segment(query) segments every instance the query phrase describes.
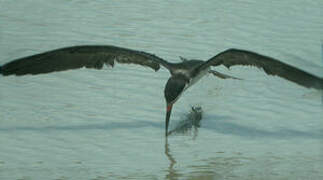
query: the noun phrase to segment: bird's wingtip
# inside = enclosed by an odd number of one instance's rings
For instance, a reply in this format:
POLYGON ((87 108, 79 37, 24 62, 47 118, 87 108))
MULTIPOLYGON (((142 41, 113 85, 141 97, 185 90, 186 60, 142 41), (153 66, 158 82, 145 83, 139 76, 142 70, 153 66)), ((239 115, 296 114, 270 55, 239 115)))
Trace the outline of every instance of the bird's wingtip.
POLYGON ((2 75, 3 76, 7 76, 4 66, 1 66, 0 64, 0 77, 2 75))

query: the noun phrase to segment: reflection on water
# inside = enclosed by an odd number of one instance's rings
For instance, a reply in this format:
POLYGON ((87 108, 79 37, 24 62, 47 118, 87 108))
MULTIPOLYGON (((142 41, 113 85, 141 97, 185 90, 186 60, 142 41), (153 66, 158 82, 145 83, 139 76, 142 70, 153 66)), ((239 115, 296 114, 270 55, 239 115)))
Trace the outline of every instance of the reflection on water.
MULTIPOLYGON (((193 131, 193 139, 197 138, 198 133, 198 129, 201 125, 201 121, 203 116, 203 112, 202 107, 198 106, 192 106, 191 111, 187 114, 186 114, 184 119, 179 122, 174 129, 170 131, 168 135, 175 134, 173 135, 180 134, 189 134, 193 131)), ((168 173, 166 175, 166 179, 176 179, 182 176, 179 172, 178 173, 174 167, 175 163, 176 165, 176 161, 175 159, 172 155, 170 149, 170 147, 168 143, 168 139, 166 137, 165 144, 165 154, 167 157, 169 161, 168 173)))
MULTIPOLYGON (((210 179, 215 180, 213 179, 233 178, 233 179, 237 178, 234 171, 238 169, 246 163, 249 163, 255 159, 252 158, 244 157, 242 153, 236 153, 232 156, 226 157, 225 152, 216 152, 215 157, 207 159, 201 160, 199 165, 191 165, 186 168, 191 169, 190 173, 184 173, 180 172, 180 169, 176 169, 175 165, 177 162, 175 158, 175 154, 172 154, 170 146, 166 137, 165 144, 165 154, 169 161, 169 165, 167 171, 165 179, 170 179, 170 180, 182 178, 189 179, 210 179)), ((182 164, 180 162, 177 163, 182 164)))
MULTIPOLYGON (((266 154, 261 158, 256 158, 241 152, 233 152, 217 151, 215 150, 211 157, 200 160, 189 165, 184 164, 177 155, 181 155, 171 150, 171 146, 175 144, 169 144, 167 138, 165 138, 164 152, 169 162, 166 172, 165 179, 171 180, 176 179, 186 179, 190 180, 201 179, 213 180, 232 179, 257 179, 256 176, 265 177, 269 179, 276 179, 283 176, 289 179, 289 177, 305 177, 301 179, 306 179, 307 174, 300 171, 293 170, 291 167, 290 162, 285 159, 270 152, 266 154), (189 171, 183 171, 183 165, 185 169, 189 171), (246 171, 243 169, 250 169, 250 171, 246 171)), ((183 135, 192 136, 194 141, 198 134, 198 130, 201 126, 201 121, 203 117, 203 109, 199 106, 193 106, 190 112, 178 123, 174 129, 170 131, 170 134, 175 135, 183 135)), ((247 131, 252 134, 254 137, 263 135, 265 137, 282 137, 282 135, 286 138, 298 136, 305 138, 322 138, 322 133, 318 133, 314 132, 310 133, 306 133, 299 131, 292 131, 284 128, 284 133, 282 134, 276 132, 267 132, 263 130, 250 129, 239 126, 240 132, 247 131)), ((314 167, 311 172, 311 176, 320 176, 321 171, 317 170, 314 167)), ((298 162, 303 163, 305 162, 302 156, 290 158, 298 162)), ((232 133, 231 129, 226 129, 222 124, 217 124, 218 128, 223 128, 232 133)), ((312 162, 308 161, 309 165, 313 165, 312 162)), ((231 128, 236 126, 231 125, 231 128)), ((225 124, 229 122, 222 122, 225 124)))
POLYGON ((166 179, 176 179, 181 176, 180 175, 176 170, 175 168, 174 170, 174 165, 176 164, 176 160, 175 159, 172 155, 170 151, 169 145, 166 137, 165 146, 165 154, 167 157, 169 161, 168 173, 166 175, 166 179))

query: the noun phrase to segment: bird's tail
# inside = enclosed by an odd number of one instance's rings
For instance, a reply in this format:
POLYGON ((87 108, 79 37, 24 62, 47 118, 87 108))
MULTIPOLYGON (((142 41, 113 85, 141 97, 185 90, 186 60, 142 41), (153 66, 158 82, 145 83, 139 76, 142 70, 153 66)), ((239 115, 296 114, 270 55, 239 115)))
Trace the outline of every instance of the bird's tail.
POLYGON ((2 74, 2 66, 0 66, 0 74, 2 74))

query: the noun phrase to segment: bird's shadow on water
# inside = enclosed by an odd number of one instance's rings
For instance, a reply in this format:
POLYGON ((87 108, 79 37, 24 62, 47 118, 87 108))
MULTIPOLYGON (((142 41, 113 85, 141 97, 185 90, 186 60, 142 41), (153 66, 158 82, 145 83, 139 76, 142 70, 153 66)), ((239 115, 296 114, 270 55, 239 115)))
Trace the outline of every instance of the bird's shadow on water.
MULTIPOLYGON (((323 139, 323 129, 321 129, 309 132, 307 131, 302 131, 289 128, 283 128, 271 131, 263 129, 259 129, 254 127, 237 124, 229 121, 233 118, 229 116, 208 115, 207 117, 202 117, 202 110, 194 111, 194 108, 192 107, 191 111, 186 114, 179 122, 175 122, 174 128, 170 131, 169 136, 180 135, 193 136, 193 138, 197 138, 199 129, 205 129, 213 131, 217 133, 229 135, 233 135, 241 137, 252 138, 274 138, 281 139, 302 138, 319 139, 323 139)), ((92 124, 66 125, 59 125, 35 127, 30 126, 0 127, 0 132, 21 131, 49 132, 50 131, 77 131, 100 130, 105 130, 128 129, 149 127, 158 128, 164 128, 164 122, 158 122, 139 120, 134 120, 130 122, 111 122, 92 124)))

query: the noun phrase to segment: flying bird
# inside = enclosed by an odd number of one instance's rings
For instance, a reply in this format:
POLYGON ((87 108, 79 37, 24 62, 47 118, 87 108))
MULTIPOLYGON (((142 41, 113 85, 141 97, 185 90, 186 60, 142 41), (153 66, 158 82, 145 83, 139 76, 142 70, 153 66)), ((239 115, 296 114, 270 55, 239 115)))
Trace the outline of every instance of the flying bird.
POLYGON ((74 46, 57 49, 34 55, 17 59, 0 66, 0 72, 3 76, 14 75, 20 76, 29 74, 34 75, 72 69, 76 69, 84 67, 88 68, 101 69, 105 65, 113 67, 115 62, 124 64, 137 64, 151 68, 157 72, 161 66, 167 68, 171 75, 166 84, 164 92, 166 103, 165 135, 168 136, 168 127, 172 109, 174 104, 185 90, 205 75, 211 73, 216 76, 223 79, 231 78, 232 79, 241 79, 236 77, 230 76, 211 69, 211 66, 216 66, 223 65, 229 68, 235 65, 245 65, 254 66, 263 69, 267 75, 271 75, 278 76, 285 79, 307 88, 312 88, 320 90, 323 89, 323 79, 314 75, 270 57, 246 50, 234 49, 229 49, 224 51, 205 61, 193 59, 189 60, 182 58, 182 62, 178 63, 171 63, 153 54, 149 53, 120 47, 107 45, 85 45, 81 46, 74 46))

